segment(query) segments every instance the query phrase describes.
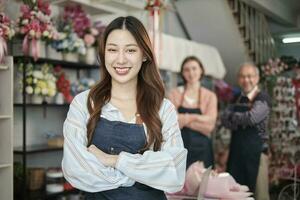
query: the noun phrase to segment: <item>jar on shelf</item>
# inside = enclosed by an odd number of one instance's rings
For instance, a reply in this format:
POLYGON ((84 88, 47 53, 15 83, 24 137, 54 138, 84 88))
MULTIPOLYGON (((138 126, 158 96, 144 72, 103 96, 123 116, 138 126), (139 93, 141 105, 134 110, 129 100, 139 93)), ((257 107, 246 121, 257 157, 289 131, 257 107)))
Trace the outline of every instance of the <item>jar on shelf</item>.
POLYGON ((46 173, 46 192, 49 193, 56 193, 63 192, 64 190, 64 180, 63 173, 61 169, 62 168, 49 168, 46 173))

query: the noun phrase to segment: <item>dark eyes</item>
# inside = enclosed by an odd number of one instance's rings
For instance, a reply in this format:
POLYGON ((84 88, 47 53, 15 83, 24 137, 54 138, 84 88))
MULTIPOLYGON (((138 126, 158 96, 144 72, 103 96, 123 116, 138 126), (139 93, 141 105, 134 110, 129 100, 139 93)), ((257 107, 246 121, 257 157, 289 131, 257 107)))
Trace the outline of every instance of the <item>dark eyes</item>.
POLYGON ((110 52, 116 52, 117 50, 112 48, 108 48, 107 51, 110 52))
POLYGON ((125 51, 128 51, 126 52, 133 53, 137 51, 138 50, 134 49, 129 49, 125 51))

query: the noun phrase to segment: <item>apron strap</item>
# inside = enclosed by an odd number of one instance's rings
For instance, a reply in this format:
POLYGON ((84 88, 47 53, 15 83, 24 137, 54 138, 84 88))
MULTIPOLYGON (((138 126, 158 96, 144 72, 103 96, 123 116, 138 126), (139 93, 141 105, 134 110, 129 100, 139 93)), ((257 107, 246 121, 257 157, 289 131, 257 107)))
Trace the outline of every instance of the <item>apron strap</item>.
POLYGON ((139 113, 137 113, 135 114, 136 120, 136 124, 140 124, 139 125, 143 124, 143 121, 139 113))

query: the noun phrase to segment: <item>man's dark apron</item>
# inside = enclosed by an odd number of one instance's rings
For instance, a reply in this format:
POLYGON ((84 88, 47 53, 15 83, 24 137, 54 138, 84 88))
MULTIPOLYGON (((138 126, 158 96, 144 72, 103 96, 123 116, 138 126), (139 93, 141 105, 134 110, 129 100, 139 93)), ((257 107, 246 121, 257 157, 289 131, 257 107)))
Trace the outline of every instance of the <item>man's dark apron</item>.
MULTIPOLYGON (((236 131, 232 131, 230 150, 227 166, 227 170, 235 179, 239 184, 246 185, 248 186, 251 192, 255 192, 256 181, 258 173, 260 158, 262 151, 263 143, 261 138, 259 134, 259 130, 255 127, 246 126, 246 127, 239 126, 236 131)), ((245 112, 251 110, 251 103, 248 98, 242 97, 237 103, 234 107, 234 111, 239 112, 245 112)))
MULTIPOLYGON (((211 139, 204 134, 186 127, 181 128, 181 133, 184 144, 184 147, 188 150, 187 159, 187 163, 186 167, 188 168, 191 164, 197 161, 203 161, 206 168, 214 165, 214 160, 212 144, 211 139)), ((200 108, 186 108, 182 106, 183 98, 185 94, 185 91, 184 93, 181 101, 181 105, 178 109, 178 113, 198 114, 201 115, 202 113, 200 108)), ((198 104, 199 106, 200 97, 200 93, 199 91, 198 104)))
MULTIPOLYGON (((100 118, 95 130, 92 140, 91 144, 93 144, 106 153, 111 154, 118 154, 122 151, 134 154, 138 153, 144 146, 146 142, 146 138, 143 126, 142 124, 134 124, 117 121, 111 121, 104 118, 100 118)), ((86 193, 86 200, 152 200, 166 200, 166 197, 163 191, 159 190, 143 184, 136 182, 133 186, 129 187, 120 187, 116 189, 109 190, 96 193, 86 193)))

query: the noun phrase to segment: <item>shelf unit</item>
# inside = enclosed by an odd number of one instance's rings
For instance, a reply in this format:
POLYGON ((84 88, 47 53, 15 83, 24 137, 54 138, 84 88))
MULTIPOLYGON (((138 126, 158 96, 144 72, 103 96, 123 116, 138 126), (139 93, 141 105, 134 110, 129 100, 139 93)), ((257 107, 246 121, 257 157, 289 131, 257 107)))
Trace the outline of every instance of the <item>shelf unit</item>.
MULTIPOLYGON (((26 137, 27 133, 27 117, 30 113, 26 110, 29 108, 42 108, 44 111, 46 107, 50 109, 55 108, 64 108, 66 113, 68 110, 69 104, 65 103, 66 104, 59 104, 49 103, 35 104, 27 103, 25 89, 26 85, 25 78, 26 76, 24 68, 23 70, 23 85, 25 85, 23 88, 23 99, 22 103, 13 104, 15 108, 22 109, 22 123, 23 127, 22 132, 23 137, 22 146, 14 148, 14 154, 22 156, 22 172, 23 176, 22 178, 23 182, 22 187, 23 191, 23 195, 22 195, 25 200, 32 199, 32 195, 38 194, 38 197, 33 197, 33 199, 41 199, 41 200, 54 198, 60 195, 69 194, 69 190, 58 194, 46 194, 46 192, 42 190, 33 192, 26 189, 27 188, 25 183, 27 182, 26 172, 27 164, 27 156, 34 154, 61 151, 64 149, 60 147, 50 147, 46 144, 36 145, 28 145, 26 137)), ((100 68, 96 65, 91 65, 83 63, 72 62, 68 62, 60 60, 56 60, 44 58, 41 58, 35 61, 32 57, 24 56, 15 56, 13 60, 16 65, 20 62, 27 63, 39 64, 48 63, 54 65, 60 65, 62 68, 67 69, 76 70, 77 78, 80 78, 80 70, 92 70, 100 68)), ((22 65, 25 67, 27 65, 22 65)), ((77 191, 75 190, 73 193, 77 191)))
POLYGON ((0 78, 1 82, 0 87, 0 131, 1 129, 0 136, 0 199, 11 200, 13 199, 13 154, 12 150, 13 146, 13 89, 13 57, 6 57, 4 63, 0 67, 0 78))
MULTIPOLYGON (((27 103, 26 106, 29 107, 42 107, 40 106, 49 107, 64 107, 68 108, 69 106, 70 105, 65 103, 63 104, 59 104, 47 103, 37 104, 27 103)), ((14 106, 17 107, 21 107, 24 105, 20 103, 14 103, 14 106)))
POLYGON ((44 144, 42 145, 31 145, 26 147, 26 152, 23 151, 23 147, 14 147, 14 154, 30 154, 39 153, 55 151, 60 151, 64 149, 61 147, 53 147, 46 145, 48 144, 44 144))

